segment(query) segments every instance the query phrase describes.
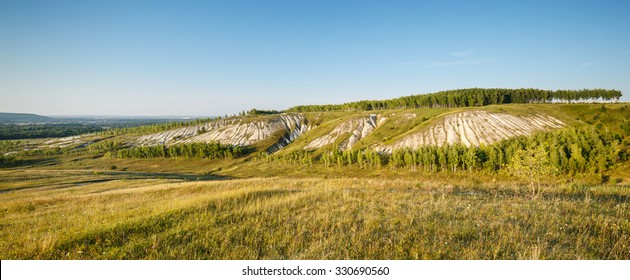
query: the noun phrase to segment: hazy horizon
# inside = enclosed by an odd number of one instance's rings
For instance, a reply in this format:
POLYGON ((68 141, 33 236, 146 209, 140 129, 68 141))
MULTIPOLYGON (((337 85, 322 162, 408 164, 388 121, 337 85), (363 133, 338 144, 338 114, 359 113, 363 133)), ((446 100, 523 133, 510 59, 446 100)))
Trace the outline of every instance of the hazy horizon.
POLYGON ((11 114, 32 114, 46 117, 55 118, 116 118, 129 118, 133 119, 138 118, 149 118, 153 119, 162 118, 209 118, 220 117, 217 115, 110 115, 60 115, 54 114, 48 115, 26 112, 0 112, 0 114, 8 113, 11 114))
MULTIPOLYGON (((30 112, 18 112, 0 111, 0 113, 29 114, 41 115, 42 116, 54 118, 124 118, 211 118, 229 116, 235 116, 248 111, 244 109, 230 114, 224 114, 220 115, 216 114, 200 115, 183 114, 179 115, 164 114, 152 115, 136 115, 102 114, 42 114, 30 112)), ((570 104, 591 103, 618 103, 613 100, 605 101, 607 100, 584 100, 586 101, 573 100, 570 104)), ((549 104, 554 103, 566 103, 565 101, 559 100, 550 102, 549 104)), ((298 105, 334 105, 332 104, 295 104, 298 105)), ((627 96, 623 96, 619 102, 629 102, 622 100, 627 96)))
POLYGON ((252 108, 281 110, 292 106, 310 104, 334 104, 368 99, 377 100, 463 88, 515 88, 566 89, 600 88, 621 90, 624 95, 620 101, 630 101, 630 31, 630 18, 624 14, 630 9, 630 3, 595 1, 531 1, 511 3, 503 1, 460 2, 376 1, 177 1, 14 1, 0 1, 0 112, 31 113, 48 116, 60 115, 123 116, 213 116, 233 115, 252 108))

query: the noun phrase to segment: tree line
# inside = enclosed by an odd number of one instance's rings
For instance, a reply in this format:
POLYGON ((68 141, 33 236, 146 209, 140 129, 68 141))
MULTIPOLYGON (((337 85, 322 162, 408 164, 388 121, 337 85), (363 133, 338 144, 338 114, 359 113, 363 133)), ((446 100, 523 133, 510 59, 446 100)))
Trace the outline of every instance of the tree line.
POLYGON ((417 149, 397 149, 390 154, 377 152, 371 149, 342 151, 336 147, 316 158, 312 156, 312 152, 300 151, 275 155, 260 154, 257 158, 270 162, 280 162, 310 166, 318 163, 328 167, 339 166, 353 166, 363 169, 387 168, 396 169, 407 169, 429 173, 439 172, 478 171, 496 173, 508 168, 517 157, 521 157, 522 151, 538 149, 545 152, 544 156, 548 158, 550 167, 558 173, 572 175, 580 173, 602 173, 613 167, 616 163, 627 161, 630 156, 627 149, 622 144, 622 139, 620 135, 607 132, 601 132, 591 127, 577 127, 542 133, 528 137, 522 136, 504 140, 491 145, 465 147, 461 144, 438 146, 424 146, 417 149))
POLYGON ((208 122, 211 118, 188 121, 171 121, 160 119, 115 119, 98 121, 77 119, 78 120, 71 119, 66 123, 37 123, 15 124, 0 124, 0 140, 28 139, 65 137, 90 133, 99 133, 103 135, 120 135, 130 133, 149 133, 201 123, 208 122))
POLYGON ((545 90, 529 88, 525 89, 479 88, 470 88, 468 89, 461 89, 444 91, 428 94, 407 96, 388 100, 368 100, 332 105, 304 105, 292 107, 286 110, 286 112, 315 112, 328 111, 357 110, 361 111, 387 109, 432 108, 446 108, 480 106, 496 104, 527 103, 547 103, 557 101, 564 102, 598 100, 618 100, 622 95, 620 90, 593 89, 571 90, 545 90))
POLYGON ((191 143, 177 144, 169 146, 164 145, 152 146, 139 146, 121 149, 114 152, 113 150, 107 154, 113 157, 124 158, 136 158, 140 159, 157 158, 182 158, 191 159, 195 158, 202 159, 229 159, 241 157, 249 151, 245 147, 229 145, 224 145, 217 142, 211 142, 209 143, 191 143))
POLYGON ((103 130, 101 126, 93 124, 77 124, 73 123, 71 124, 0 124, 0 140, 28 139, 64 137, 89 133, 99 132, 103 130))
MULTIPOLYGON (((148 159, 153 158, 218 159, 229 159, 241 157, 250 153, 252 149, 248 147, 229 145, 225 145, 218 142, 202 143, 185 143, 172 145, 168 146, 164 145, 152 146, 137 146, 131 147, 127 144, 117 141, 109 141, 105 140, 92 143, 86 146, 66 148, 54 147, 43 149, 25 149, 15 153, 15 155, 28 157, 37 156, 78 155, 103 155, 107 157, 148 159)), ((5 156, 1 151, 6 151, 13 150, 22 143, 18 141, 0 141, 0 152, 1 158, 0 165, 6 166, 10 163, 16 162, 15 156, 5 156)))
MULTIPOLYGON (((216 118, 196 118, 198 119, 187 121, 179 121, 161 122, 152 124, 148 124, 137 126, 124 127, 120 127, 110 128, 100 133, 102 135, 109 136, 113 136, 131 134, 146 134, 155 133, 178 128, 185 127, 198 124, 206 123, 211 121, 216 118)), ((218 116, 217 119, 221 119, 218 116)))

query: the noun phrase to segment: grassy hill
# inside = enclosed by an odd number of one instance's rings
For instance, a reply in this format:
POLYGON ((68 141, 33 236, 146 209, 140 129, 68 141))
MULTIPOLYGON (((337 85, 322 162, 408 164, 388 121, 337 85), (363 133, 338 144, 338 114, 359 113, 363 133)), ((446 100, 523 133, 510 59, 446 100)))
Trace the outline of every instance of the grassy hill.
MULTIPOLYGON (((303 149, 311 141, 328 134, 336 127, 351 119, 364 117, 375 114, 387 119, 380 125, 367 137, 361 140, 353 149, 362 149, 378 145, 391 143, 406 136, 416 134, 424 131, 447 116, 456 113, 468 111, 481 111, 507 114, 516 116, 527 117, 542 115, 551 116, 565 123, 567 127, 587 125, 598 126, 619 134, 627 135, 628 125, 630 118, 630 107, 625 103, 615 104, 516 104, 494 105, 480 107, 458 108, 435 108, 413 109, 379 110, 356 112, 339 112, 305 113, 307 119, 313 119, 317 120, 315 127, 285 149, 284 152, 290 152, 303 149)), ((347 134, 340 137, 336 142, 343 142, 351 136, 347 134)), ((322 149, 330 149, 331 145, 322 149)))
POLYGON ((16 113, 8 113, 0 112, 0 123, 39 123, 48 122, 54 120, 54 119, 44 116, 34 114, 16 113))
MULTIPOLYGON (((630 259, 630 176, 630 103, 585 104, 510 104, 449 108, 412 108, 290 113, 300 115, 301 134, 292 136, 297 122, 285 122, 281 114, 252 115, 198 123, 138 127, 67 138, 11 141, 0 141, 0 258, 5 259, 630 259), (485 112, 481 116, 505 116, 526 121, 542 115, 562 122, 562 127, 546 127, 481 146, 457 144, 378 152, 380 148, 436 129, 455 116, 465 116, 472 112, 485 112), (204 156, 204 146, 185 141, 221 133, 260 140, 239 155, 204 156), (527 159, 537 159, 533 166, 549 170, 527 177, 513 171, 528 163, 527 159), (167 145, 140 146, 140 137, 160 132, 167 145), (139 150, 138 156, 119 157, 121 151, 139 150), (269 155, 269 148, 289 139, 282 148, 269 155), (314 147, 311 143, 319 139, 326 145, 314 147), (353 137, 358 140, 352 145, 347 145, 353 137), (170 154, 159 155, 166 147, 170 154), (177 135, 179 129, 189 134, 177 135)), ((229 145, 213 147, 213 152, 227 152, 229 145)))

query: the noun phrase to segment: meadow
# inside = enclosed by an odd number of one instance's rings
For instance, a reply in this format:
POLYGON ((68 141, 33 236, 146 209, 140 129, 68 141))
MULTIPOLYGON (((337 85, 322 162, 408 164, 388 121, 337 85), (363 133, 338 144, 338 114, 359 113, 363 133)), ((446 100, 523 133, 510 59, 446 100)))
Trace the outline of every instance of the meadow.
MULTIPOLYGON (((423 108, 370 111, 390 118, 352 148, 344 151, 335 148, 351 136, 349 131, 333 142, 311 152, 303 148, 315 139, 332 134, 335 128, 352 118, 365 117, 366 112, 310 112, 308 107, 301 108, 314 128, 278 152, 268 154, 267 149, 282 140, 288 131, 280 130, 246 149, 217 143, 140 146, 137 141, 140 136, 199 123, 170 123, 114 129, 78 137, 0 141, 0 259, 572 259, 630 259, 630 111, 626 103, 614 104, 512 104, 483 106, 484 110, 515 115, 549 114, 567 124, 566 128, 506 139, 497 143, 478 147, 450 146, 395 150, 391 154, 377 153, 371 147, 421 131, 451 113, 469 109, 463 108, 423 108)), ((258 122, 263 126, 276 120, 265 114, 232 117, 244 123, 258 122)))
MULTIPOLYGON (((630 259, 630 187, 622 184, 595 184, 556 181, 548 183, 540 196, 533 199, 526 184, 508 177, 488 176, 482 180, 474 174, 373 173, 348 169, 318 170, 316 176, 300 170, 283 176, 236 177, 123 171, 58 170, 47 168, 18 168, 0 171, 0 259, 630 259)), ((266 167, 281 170, 287 166, 270 164, 266 167)))

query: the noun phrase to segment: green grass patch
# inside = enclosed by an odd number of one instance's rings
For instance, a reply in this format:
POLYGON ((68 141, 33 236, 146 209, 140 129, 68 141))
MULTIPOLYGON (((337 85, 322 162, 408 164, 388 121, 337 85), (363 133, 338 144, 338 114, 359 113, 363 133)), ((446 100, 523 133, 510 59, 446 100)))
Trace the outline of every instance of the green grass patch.
POLYGON ((287 178, 267 178, 190 182, 174 179, 131 179, 89 183, 71 188, 29 188, 0 194, 0 258, 5 259, 626 259, 630 258, 630 223, 628 219, 630 188, 616 185, 550 185, 538 199, 531 199, 527 187, 497 183, 476 182, 467 179, 443 177, 444 181, 430 177, 398 178, 391 177, 323 179, 319 177, 287 178))

